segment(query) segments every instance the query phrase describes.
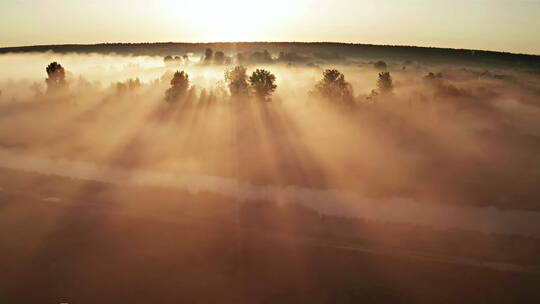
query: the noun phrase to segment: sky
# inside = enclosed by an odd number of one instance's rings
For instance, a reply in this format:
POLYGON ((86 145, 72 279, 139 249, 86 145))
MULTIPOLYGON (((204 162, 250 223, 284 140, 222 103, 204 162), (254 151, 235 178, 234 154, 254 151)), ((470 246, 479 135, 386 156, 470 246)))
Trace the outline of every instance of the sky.
POLYGON ((331 1, 303 0, 200 0, 196 1, 146 0, 0 0, 0 47, 48 44, 122 42, 163 42, 272 41, 321 41, 462 48, 540 54, 540 0, 335 0, 331 1))

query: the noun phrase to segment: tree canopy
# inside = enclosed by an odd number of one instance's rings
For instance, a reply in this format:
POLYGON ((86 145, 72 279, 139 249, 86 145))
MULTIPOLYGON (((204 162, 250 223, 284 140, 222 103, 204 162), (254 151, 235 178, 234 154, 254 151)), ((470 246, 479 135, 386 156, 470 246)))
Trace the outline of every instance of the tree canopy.
POLYGON ((274 92, 277 87, 275 83, 276 78, 275 75, 268 71, 263 69, 258 69, 252 73, 252 74, 249 78, 250 86, 254 92, 256 97, 260 99, 265 100, 274 92))
POLYGON ((204 60, 206 63, 210 63, 213 59, 213 50, 211 48, 207 48, 205 51, 205 55, 204 60))
POLYGON ((248 95, 248 88, 249 88, 247 80, 246 68, 243 66, 237 66, 233 69, 225 71, 225 81, 227 82, 230 92, 231 96, 235 97, 244 96, 248 95))
POLYGON ((214 63, 217 64, 223 64, 225 61, 225 56, 224 52, 220 51, 217 51, 214 55, 214 63))
POLYGON ((166 101, 171 102, 175 102, 185 96, 188 90, 189 86, 189 78, 188 74, 183 71, 177 71, 170 82, 171 86, 166 92, 166 101))
POLYGON ((387 70, 387 66, 386 62, 382 61, 378 61, 374 63, 374 68, 381 71, 385 71, 387 70))
POLYGON ((378 90, 379 88, 380 93, 385 94, 387 94, 392 93, 393 89, 393 82, 391 76, 389 72, 381 72, 383 73, 379 73, 377 84, 378 90))
POLYGON ((322 97, 331 101, 342 102, 352 102, 353 98, 353 92, 351 84, 346 81, 344 74, 334 69, 328 69, 323 72, 323 79, 317 83, 315 87, 316 93, 322 97))
POLYGON ((51 91, 59 89, 65 86, 66 84, 65 75, 65 71, 63 67, 58 63, 56 62, 51 62, 46 68, 46 70, 48 77, 46 80, 46 83, 48 87, 48 90, 51 91))

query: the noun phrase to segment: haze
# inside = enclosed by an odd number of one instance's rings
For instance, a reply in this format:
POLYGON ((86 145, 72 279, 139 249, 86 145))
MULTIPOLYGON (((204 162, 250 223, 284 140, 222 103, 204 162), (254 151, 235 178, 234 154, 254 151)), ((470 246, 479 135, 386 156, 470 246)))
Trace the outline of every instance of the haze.
POLYGON ((126 303, 321 304, 362 303, 387 304, 540 303, 540 79, 540 1, 346 0, 328 1, 304 0, 292 1, 54 0, 26 1, 0 0, 0 303, 126 303))
POLYGON ((309 0, 287 1, 283 0, 260 2, 241 0, 219 1, 183 1, 159 0, 150 2, 142 0, 99 1, 67 0, 5 0, 0 2, 0 46, 13 46, 46 44, 120 42, 144 42, 167 41, 197 42, 218 41, 327 41, 357 43, 428 46, 503 51, 533 54, 540 54, 540 37, 537 32, 540 27, 540 1, 528 0, 475 0, 471 1, 417 0, 412 1, 398 0, 376 1, 354 0, 321 1, 309 0))
MULTIPOLYGON (((463 52, 460 56, 443 56, 432 62, 397 59, 400 52, 410 55, 410 49, 400 48, 389 59, 360 47, 326 44, 261 44, 277 51, 258 50, 259 44, 236 44, 203 45, 144 45, 144 50, 169 51, 160 57, 89 53, 9 53, 0 55, 0 253, 0 302, 49 303, 75 302, 176 303, 180 300, 196 303, 357 303, 369 298, 374 303, 432 303, 443 294, 454 304, 492 299, 502 303, 535 302, 540 273, 540 191, 537 186, 540 166, 540 107, 538 103, 540 84, 534 56, 463 52), (268 75, 267 94, 259 96, 254 75, 268 75)), ((116 46, 98 46, 104 52, 116 46)), ((446 50, 428 50, 440 54, 446 50)))

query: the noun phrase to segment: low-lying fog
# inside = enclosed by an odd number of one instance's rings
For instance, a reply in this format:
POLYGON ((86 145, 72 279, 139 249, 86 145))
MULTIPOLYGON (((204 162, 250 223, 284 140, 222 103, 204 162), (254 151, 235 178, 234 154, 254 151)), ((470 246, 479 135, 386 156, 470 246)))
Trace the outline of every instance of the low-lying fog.
POLYGON ((200 54, 192 54, 180 63, 165 64, 162 57, 139 57, 42 53, 0 55, 0 130, 1 166, 14 167, 17 155, 45 160, 59 159, 93 164, 105 168, 123 168, 129 172, 161 172, 177 177, 186 176, 221 177, 224 182, 241 181, 239 197, 260 191, 266 196, 282 201, 313 202, 312 206, 323 212, 342 214, 349 208, 356 209, 353 215, 400 221, 434 224, 449 227, 454 220, 463 228, 540 235, 537 225, 523 225, 522 220, 540 222, 538 212, 498 211, 488 206, 506 209, 539 210, 540 146, 540 75, 521 71, 445 65, 436 66, 386 61, 393 83, 393 92, 377 94, 378 74, 384 69, 368 61, 307 64, 246 64, 248 77, 255 69, 262 68, 275 74, 277 88, 269 101, 231 96, 224 72, 234 66, 199 63, 200 54), (354 91, 346 102, 320 96, 315 88, 326 69, 338 69, 354 91), (164 101, 176 70, 188 73, 190 86, 185 96, 174 102, 164 101), (54 60, 65 68, 65 88, 51 92, 47 85, 45 68, 54 60), (283 195, 292 188, 296 192, 283 195))
MULTIPOLYGON (((405 198, 370 198, 351 192, 326 189, 317 189, 294 186, 281 187, 269 185, 255 185, 229 178, 199 175, 188 175, 180 176, 159 172, 136 170, 129 170, 112 166, 98 166, 83 162, 45 159, 13 154, 0 150, 0 167, 35 173, 65 177, 76 179, 124 185, 133 185, 156 186, 186 190, 192 193, 211 192, 245 201, 263 201, 283 203, 297 203, 323 214, 361 218, 371 220, 429 226, 440 229, 459 229, 495 233, 513 234, 525 236, 540 237, 540 212, 520 210, 502 210, 492 207, 484 207, 432 204, 405 198)), ((51 197, 43 199, 48 202, 59 202, 60 198, 51 197)))

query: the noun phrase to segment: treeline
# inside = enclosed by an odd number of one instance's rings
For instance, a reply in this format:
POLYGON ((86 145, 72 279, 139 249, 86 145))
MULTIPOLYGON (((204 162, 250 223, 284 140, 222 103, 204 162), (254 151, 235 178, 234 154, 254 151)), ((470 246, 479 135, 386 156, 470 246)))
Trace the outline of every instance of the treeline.
MULTIPOLYGON (((244 99, 253 98, 260 101, 272 101, 271 96, 277 88, 276 77, 272 72, 264 69, 255 69, 249 76, 245 66, 239 65, 224 71, 224 81, 227 85, 229 96, 234 99, 244 99)), ((315 84, 313 90, 308 93, 315 97, 335 103, 351 104, 355 102, 352 85, 345 79, 345 75, 336 69, 326 69, 322 75, 322 79, 315 84)), ((164 100, 171 103, 180 102, 188 97, 191 85, 188 73, 184 71, 176 71, 169 82, 170 86, 165 92, 164 100)), ((57 94, 67 89, 66 72, 63 66, 56 62, 52 62, 46 68, 47 77, 45 81, 47 86, 47 94, 57 94)), ((378 74, 377 88, 372 91, 367 100, 375 102, 379 95, 387 96, 392 94, 394 86, 390 72, 382 72, 378 74)), ((142 86, 141 81, 137 78, 122 82, 116 83, 116 91, 120 94, 137 89, 142 86)), ((205 61, 212 61, 213 55, 210 49, 205 56, 205 61)), ((178 60, 179 57, 171 57, 167 60, 178 60)), ((432 73, 425 78, 437 77, 432 73)))
POLYGON ((311 56, 323 59, 327 57, 333 58, 346 57, 372 59, 384 58, 404 61, 408 60, 426 63, 450 63, 479 64, 520 66, 528 68, 540 68, 540 56, 536 55, 518 54, 503 52, 425 47, 405 46, 387 46, 381 45, 315 42, 316 43, 286 42, 252 42, 230 43, 170 43, 123 43, 84 45, 71 44, 67 45, 47 45, 0 48, 0 54, 5 53, 43 52, 52 51, 58 53, 90 53, 134 55, 164 56, 176 53, 194 53, 201 54, 208 48, 222 49, 227 52, 237 51, 242 52, 252 52, 262 49, 266 49, 270 52, 277 53, 284 50, 288 52, 296 52, 304 56, 311 56))
POLYGON ((243 65, 282 63, 307 63, 309 59, 308 57, 302 56, 295 52, 287 52, 281 51, 278 57, 274 57, 268 50, 244 51, 227 54, 223 51, 215 51, 211 48, 207 48, 199 60, 192 60, 187 52, 181 56, 166 55, 163 60, 166 66, 177 66, 182 64, 187 65, 191 64, 214 65, 230 65, 234 64, 243 65))
MULTIPOLYGON (((369 94, 356 97, 351 83, 347 81, 345 75, 336 69, 327 69, 322 72, 322 77, 308 93, 314 99, 326 101, 333 104, 352 105, 359 103, 377 103, 380 99, 388 100, 394 97, 394 83, 390 72, 384 71, 387 65, 380 60, 373 65, 382 71, 378 74, 376 86, 369 94)), ((268 102, 272 101, 272 94, 277 90, 276 77, 270 70, 256 68, 251 74, 247 74, 247 68, 241 64, 225 70, 223 81, 226 85, 226 89, 220 88, 214 91, 210 89, 201 89, 200 98, 213 100, 231 98, 237 100, 251 99, 268 102)), ((164 101, 171 103, 181 102, 193 98, 195 87, 191 85, 189 76, 187 72, 178 70, 171 76, 164 75, 160 80, 168 83, 169 87, 164 93, 164 101)), ((46 67, 47 77, 45 81, 47 87, 46 94, 51 95, 57 95, 67 91, 68 85, 66 78, 66 72, 63 66, 57 62, 53 62, 46 67)), ((442 73, 430 72, 422 78, 425 83, 434 88, 435 97, 467 97, 468 93, 444 82, 442 73)), ((123 95, 137 90, 143 86, 142 82, 137 78, 115 83, 115 90, 117 95, 123 95)), ((209 62, 215 57, 211 52, 207 52, 202 63, 209 62)), ((172 57, 168 60, 179 60, 179 57, 172 57)))

